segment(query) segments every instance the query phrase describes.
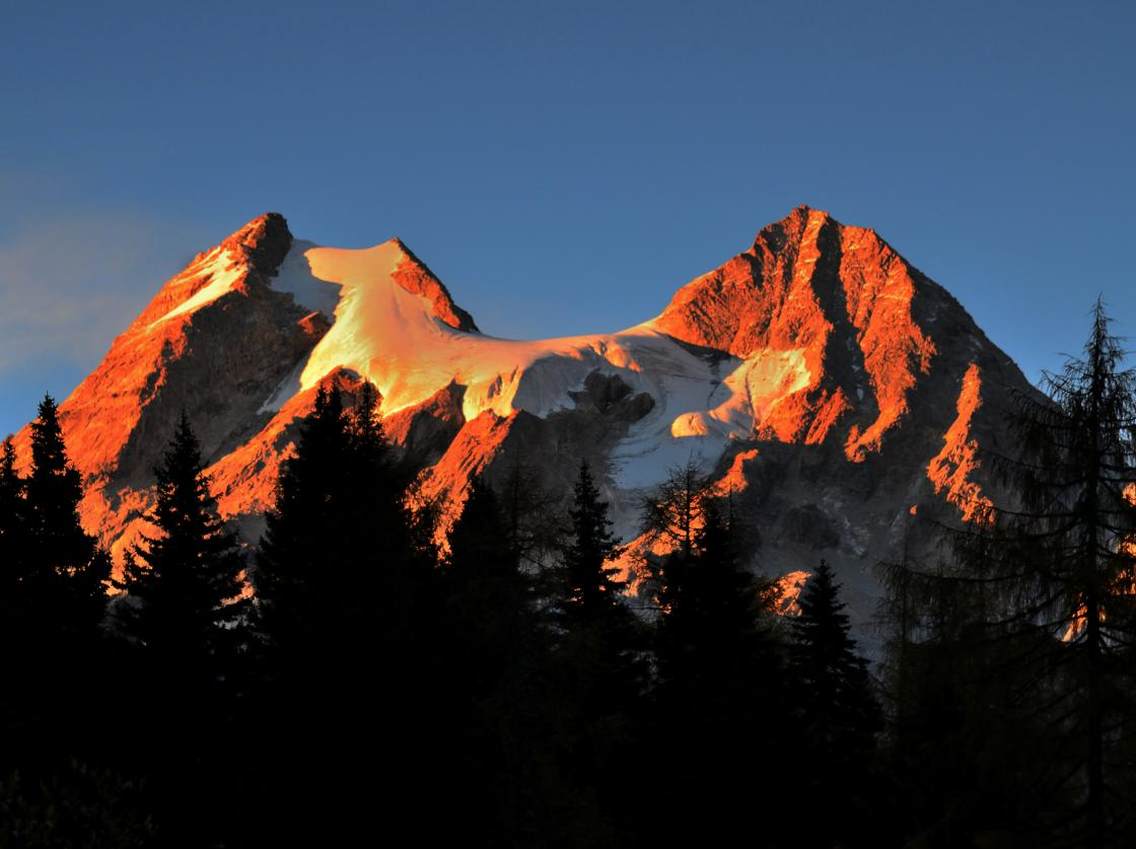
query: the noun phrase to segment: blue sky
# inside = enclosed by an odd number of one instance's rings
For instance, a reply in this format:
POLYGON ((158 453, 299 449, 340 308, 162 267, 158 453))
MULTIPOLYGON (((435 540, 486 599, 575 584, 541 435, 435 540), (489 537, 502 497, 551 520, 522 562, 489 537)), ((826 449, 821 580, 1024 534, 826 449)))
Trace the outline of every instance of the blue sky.
POLYGON ((26 422, 43 390, 65 397, 163 281, 193 255, 263 210, 283 211, 298 236, 327 244, 358 247, 399 235, 433 268, 486 331, 507 336, 544 336, 615 329, 654 315, 678 286, 746 247, 760 227, 803 202, 879 231, 912 262, 952 291, 996 341, 1033 376, 1081 345, 1092 300, 1103 293, 1122 332, 1136 334, 1136 279, 1131 252, 1136 215, 1136 52, 1131 47, 1136 3, 539 3, 411 3, 39 4, 0 2, 0 434, 26 422))

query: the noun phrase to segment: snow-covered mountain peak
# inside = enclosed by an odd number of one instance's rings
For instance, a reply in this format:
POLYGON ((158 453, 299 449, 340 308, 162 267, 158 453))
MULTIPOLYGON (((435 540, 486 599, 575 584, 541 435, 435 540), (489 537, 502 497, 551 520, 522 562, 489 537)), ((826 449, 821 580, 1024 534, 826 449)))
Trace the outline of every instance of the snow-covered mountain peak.
MULTIPOLYGON (((377 388, 388 433, 422 475, 422 496, 438 500, 451 519, 460 510, 472 475, 494 476, 518 461, 532 466, 551 488, 562 487, 584 458, 602 478, 622 536, 635 537, 640 497, 675 465, 694 459, 761 529, 761 559, 773 572, 800 570, 816 550, 853 570, 886 554, 911 517, 945 509, 966 518, 986 499, 976 445, 996 443, 1003 422, 996 409, 1008 385, 1027 392, 1029 384, 948 293, 909 264, 872 230, 844 225, 823 211, 802 207, 760 230, 752 246, 680 288, 659 316, 618 332, 538 340, 487 337, 425 264, 397 237, 361 250, 329 247, 293 238, 283 217, 273 212, 255 218, 169 280, 60 409, 72 458, 89 483, 82 518, 119 551, 139 530, 156 460, 184 408, 201 438, 223 511, 241 520, 251 538, 271 501, 275 477, 320 384, 331 381, 349 395, 366 379, 377 388)), ((844 572, 850 586, 863 588, 862 612, 870 610, 871 579, 844 572)), ((27 430, 17 440, 26 454, 27 430)))

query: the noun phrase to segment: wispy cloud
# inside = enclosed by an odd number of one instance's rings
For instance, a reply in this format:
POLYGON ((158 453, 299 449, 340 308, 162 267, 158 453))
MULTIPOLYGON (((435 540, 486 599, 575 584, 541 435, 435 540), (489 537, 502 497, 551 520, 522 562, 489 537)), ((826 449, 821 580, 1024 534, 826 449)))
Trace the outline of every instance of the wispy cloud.
POLYGON ((0 383, 15 370, 34 367, 45 359, 89 368, 94 366, 117 334, 125 328, 165 278, 173 274, 193 244, 177 239, 176 227, 130 212, 56 209, 0 229, 0 383))

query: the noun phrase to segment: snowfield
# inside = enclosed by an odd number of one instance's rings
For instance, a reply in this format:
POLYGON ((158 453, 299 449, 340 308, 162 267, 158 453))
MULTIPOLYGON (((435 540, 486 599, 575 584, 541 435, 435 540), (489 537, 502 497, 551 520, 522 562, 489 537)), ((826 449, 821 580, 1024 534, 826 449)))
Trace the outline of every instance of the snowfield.
MULTIPOLYGON (((581 391, 589 373, 616 375, 636 393, 647 393, 655 400, 652 410, 632 426, 613 454, 615 485, 633 491, 657 484, 671 466, 693 459, 705 468, 714 464, 731 438, 748 437, 779 400, 809 385, 803 350, 759 351, 745 360, 697 350, 656 329, 653 320, 613 333, 525 341, 504 339, 457 329, 438 318, 431 298, 406 290, 393 276, 402 264, 416 262, 396 239, 365 249, 338 249, 296 239, 271 284, 275 290, 290 294, 305 310, 322 313, 332 325, 326 334, 263 403, 260 412, 276 412, 294 395, 311 387, 336 368, 346 368, 373 382, 382 394, 384 416, 422 403, 453 382, 465 387, 463 413, 468 422, 487 410, 503 417, 521 409, 540 417, 575 406, 572 393, 581 391)), ((203 256, 185 276, 185 285, 209 278, 195 294, 151 324, 196 311, 231 291, 247 270, 220 247, 203 256)))
POLYGON ((422 403, 453 381, 465 387, 463 413, 469 421, 488 409, 502 417, 520 409, 541 417, 575 406, 571 393, 581 390, 592 371, 620 377, 635 393, 646 392, 656 401, 653 410, 633 426, 613 455, 617 487, 633 490, 657 484, 669 466, 692 458, 706 466, 715 462, 730 439, 747 436, 780 399, 808 385, 810 379, 802 351, 760 352, 746 359, 704 355, 655 329, 651 321, 614 333, 527 341, 511 340, 458 330, 436 317, 431 299, 405 290, 392 276, 402 263, 414 261, 394 239, 370 248, 356 250, 321 247, 297 240, 272 284, 307 309, 323 313, 333 324, 308 357, 265 402, 263 411, 277 411, 293 394, 309 388, 337 367, 349 369, 373 382, 382 394, 384 415, 422 403))

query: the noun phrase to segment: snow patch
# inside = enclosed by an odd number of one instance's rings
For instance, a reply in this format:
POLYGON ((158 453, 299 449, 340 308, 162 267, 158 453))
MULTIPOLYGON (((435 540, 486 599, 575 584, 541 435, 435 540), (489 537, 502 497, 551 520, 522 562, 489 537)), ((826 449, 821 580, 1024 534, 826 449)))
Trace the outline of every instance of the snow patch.
POLYGON ((705 466, 717 461, 729 439, 746 438, 777 401, 810 383, 802 351, 760 351, 744 361, 731 357, 715 361, 701 357, 647 323, 614 333, 526 341, 502 339, 458 330, 434 317, 431 300, 403 289, 392 277, 402 263, 413 261, 396 240, 361 250, 334 249, 297 241, 283 264, 273 288, 291 293, 303 305, 333 317, 332 326, 310 353, 261 409, 278 410, 292 394, 310 388, 335 368, 348 368, 375 384, 382 396, 382 413, 388 415, 425 401, 453 381, 465 387, 462 412, 468 422, 487 410, 504 417, 520 409, 541 417, 576 406, 571 393, 579 391, 592 371, 618 375, 635 393, 647 393, 656 401, 652 410, 633 426, 612 455, 617 487, 633 490, 657 484, 670 466, 692 459, 705 466))
POLYGON ((291 294, 296 303, 311 311, 318 311, 331 321, 340 297, 339 285, 314 277, 311 272, 307 252, 316 246, 309 241, 294 240, 291 248, 281 264, 271 285, 274 290, 291 294))
POLYGON ((174 285, 178 287, 187 286, 207 275, 211 281, 179 305, 149 325, 150 329, 158 324, 176 316, 191 313, 227 294, 247 270, 243 264, 235 261, 228 250, 217 248, 210 252, 187 274, 174 285))

